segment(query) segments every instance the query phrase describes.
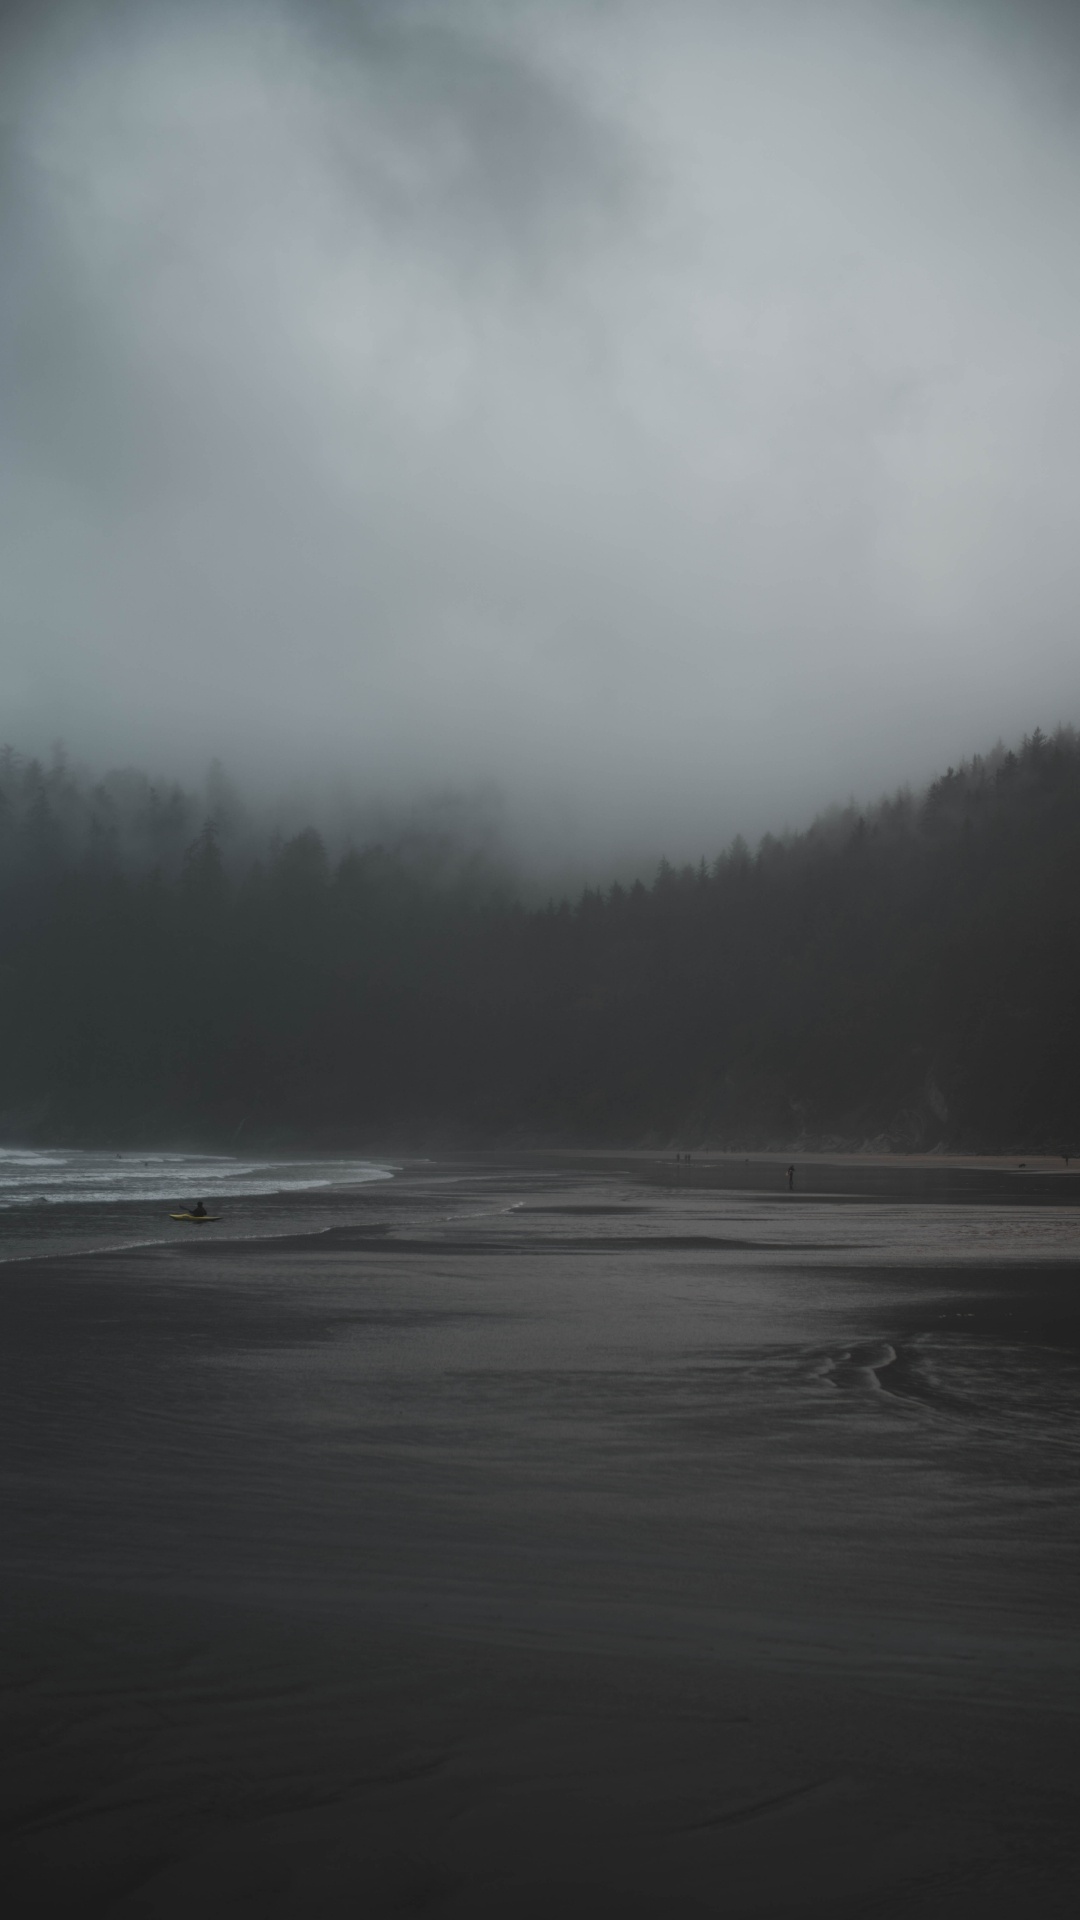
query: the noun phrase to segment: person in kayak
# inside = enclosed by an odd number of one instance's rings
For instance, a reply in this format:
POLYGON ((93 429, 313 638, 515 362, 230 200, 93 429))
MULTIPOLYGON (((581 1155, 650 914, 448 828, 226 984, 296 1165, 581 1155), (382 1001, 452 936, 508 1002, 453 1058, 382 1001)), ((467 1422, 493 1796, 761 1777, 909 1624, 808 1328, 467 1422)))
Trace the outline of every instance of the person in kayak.
POLYGON ((200 1199, 190 1210, 192 1218, 200 1219, 208 1217, 204 1203, 200 1199))

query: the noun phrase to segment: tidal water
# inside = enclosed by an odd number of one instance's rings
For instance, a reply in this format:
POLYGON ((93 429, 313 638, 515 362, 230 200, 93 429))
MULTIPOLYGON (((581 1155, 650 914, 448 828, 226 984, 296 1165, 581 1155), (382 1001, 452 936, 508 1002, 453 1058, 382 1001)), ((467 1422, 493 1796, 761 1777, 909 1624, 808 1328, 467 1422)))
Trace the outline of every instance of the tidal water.
MULTIPOLYGON (((90 1247, 105 1205, 127 1221, 192 1188, 172 1162, 113 1175, 143 1187, 103 1200, 109 1174, 86 1158, 56 1174, 55 1229, 12 1206, 13 1242, 47 1254, 0 1269, 0 1441, 10 1643, 7 1697, 21 1744, 3 1862, 20 1897, 82 1898, 87 1913, 219 1912, 966 1913, 1066 1911, 1075 1893, 1080 1687, 1080 1210, 1018 1195, 913 1199, 834 1180, 829 1191, 734 1190, 631 1162, 512 1160, 402 1167, 281 1168, 250 1161, 220 1177, 221 1223, 107 1251, 73 1252, 81 1203, 90 1247)), ((205 1199, 215 1162, 198 1163, 205 1199)))
POLYGON ((184 1152, 124 1151, 0 1147, 0 1260, 170 1243, 181 1245, 187 1228, 169 1217, 202 1199, 219 1237, 270 1236, 303 1223, 305 1199, 312 1205, 311 1223, 316 1229, 334 1216, 335 1202, 346 1210, 353 1188, 392 1177, 393 1166, 361 1159, 184 1152))

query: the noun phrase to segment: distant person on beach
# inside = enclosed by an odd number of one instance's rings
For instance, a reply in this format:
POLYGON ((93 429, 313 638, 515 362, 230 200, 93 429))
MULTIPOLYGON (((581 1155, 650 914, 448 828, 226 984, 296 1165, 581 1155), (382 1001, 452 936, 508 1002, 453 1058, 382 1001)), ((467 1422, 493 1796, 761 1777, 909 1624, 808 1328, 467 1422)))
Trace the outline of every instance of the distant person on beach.
POLYGON ((203 1218, 207 1217, 207 1210, 201 1199, 191 1208, 191 1214, 193 1218, 203 1218))
POLYGON ((786 1173, 787 1183, 787 1188, 790 1192, 794 1189, 795 1177, 795 1166, 792 1164, 787 1167, 786 1173))

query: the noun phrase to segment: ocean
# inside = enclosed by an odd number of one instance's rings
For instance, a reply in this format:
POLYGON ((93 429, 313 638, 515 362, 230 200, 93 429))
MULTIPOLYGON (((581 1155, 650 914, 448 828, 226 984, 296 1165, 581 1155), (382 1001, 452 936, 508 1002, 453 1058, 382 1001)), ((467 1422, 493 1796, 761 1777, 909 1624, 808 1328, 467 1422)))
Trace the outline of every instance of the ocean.
POLYGON ((392 1178, 392 1167, 359 1159, 272 1156, 150 1151, 101 1151, 0 1147, 0 1261, 182 1241, 184 1227, 170 1219, 170 1212, 184 1210, 201 1199, 211 1214, 219 1214, 214 1233, 221 1237, 272 1236, 305 1219, 302 1196, 310 1196, 313 1223, 321 1225, 357 1186, 392 1178))

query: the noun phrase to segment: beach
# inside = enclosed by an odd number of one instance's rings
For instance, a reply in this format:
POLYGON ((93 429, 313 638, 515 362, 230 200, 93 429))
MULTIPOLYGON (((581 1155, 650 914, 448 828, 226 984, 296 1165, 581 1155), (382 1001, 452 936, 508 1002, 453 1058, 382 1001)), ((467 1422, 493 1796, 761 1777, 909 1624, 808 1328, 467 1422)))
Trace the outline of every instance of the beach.
POLYGON ((1057 1166, 804 1157, 788 1194, 782 1157, 520 1153, 385 1165, 393 1177, 255 1193, 222 1205, 221 1229, 153 1229, 159 1202, 125 1198, 125 1233, 97 1226, 83 1250, 71 1212, 50 1227, 60 1251, 0 1266, 5 1584, 2 1886, 8 1912, 140 1915, 915 1915, 1072 1913, 1080 1885, 1080 1701, 1078 1487, 1080 1483, 1080 1181, 1057 1166))

